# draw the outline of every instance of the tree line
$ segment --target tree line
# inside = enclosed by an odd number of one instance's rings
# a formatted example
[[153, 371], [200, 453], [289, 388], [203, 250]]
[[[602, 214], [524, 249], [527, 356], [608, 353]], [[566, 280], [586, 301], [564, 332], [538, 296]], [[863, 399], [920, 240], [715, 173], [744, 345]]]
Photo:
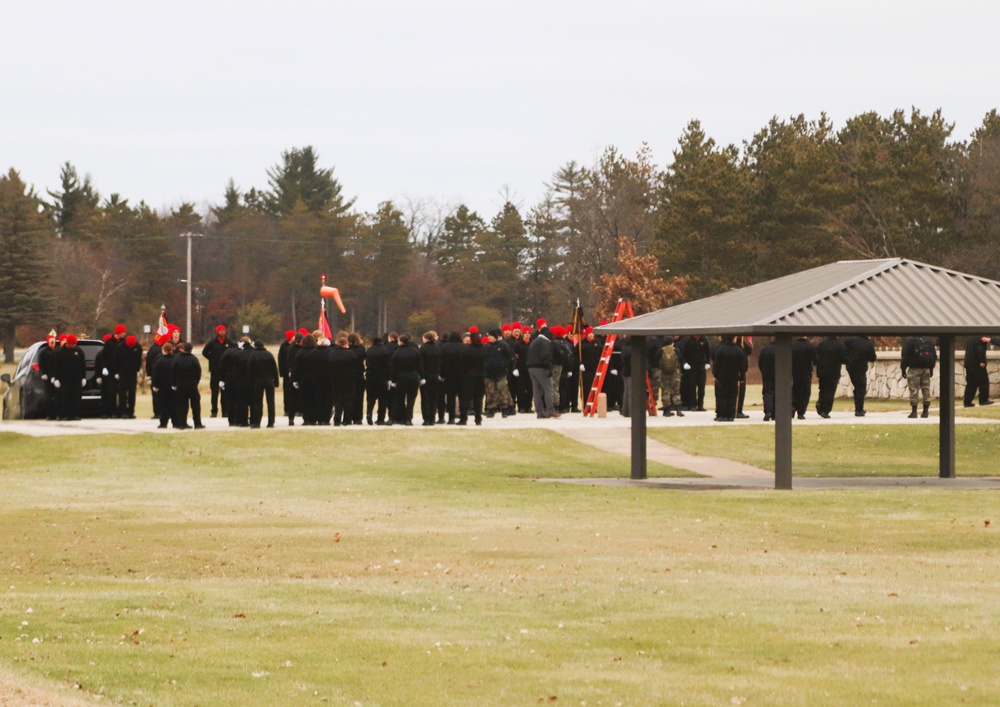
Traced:
[[525, 207], [508, 194], [497, 214], [480, 214], [461, 204], [383, 202], [372, 212], [360, 212], [312, 147], [289, 149], [268, 172], [268, 187], [241, 190], [230, 180], [220, 202], [204, 214], [186, 202], [164, 213], [113, 194], [105, 198], [70, 162], [62, 166], [60, 188], [38, 195], [12, 168], [0, 181], [0, 339], [34, 341], [50, 327], [99, 335], [118, 322], [155, 323], [164, 304], [171, 322], [185, 318], [186, 233], [194, 233], [192, 337], [205, 339], [219, 322], [249, 327], [269, 340], [286, 328], [316, 326], [320, 273], [342, 292], [349, 314], [331, 313], [333, 328], [352, 326], [362, 332], [446, 330], [540, 316], [569, 319], [578, 298], [592, 321], [608, 315], [619, 295], [643, 302], [638, 311], [713, 294], [841, 259], [907, 257], [1000, 280], [1000, 115], [993, 109], [967, 140], [958, 140], [940, 110], [926, 115], [915, 109], [882, 116], [873, 112], [852, 117], [838, 130], [827, 117], [774, 119], [740, 146], [717, 144], [695, 119], [684, 128], [667, 167], [657, 166], [647, 145], [631, 157], [610, 146], [589, 166], [570, 161], [554, 171], [540, 202]]

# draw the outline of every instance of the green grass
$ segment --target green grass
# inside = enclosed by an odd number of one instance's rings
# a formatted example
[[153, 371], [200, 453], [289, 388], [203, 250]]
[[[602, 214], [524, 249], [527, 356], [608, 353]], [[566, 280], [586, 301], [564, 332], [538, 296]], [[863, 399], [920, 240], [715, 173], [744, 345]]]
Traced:
[[428, 433], [386, 430], [376, 447], [344, 444], [350, 437], [323, 433], [100, 436], [34, 439], [2, 434], [4, 494], [0, 514], [0, 672], [41, 680], [114, 703], [171, 705], [376, 704], [856, 704], [993, 704], [1000, 688], [994, 657], [998, 650], [1000, 559], [993, 493], [920, 490], [699, 493], [536, 483], [532, 477], [627, 475], [627, 462], [592, 451], [547, 431]]
[[[793, 422], [793, 463], [795, 476], [815, 477], [870, 476], [937, 476], [939, 468], [939, 427], [931, 425], [824, 425], [796, 426]], [[722, 429], [709, 427], [649, 429], [648, 437], [693, 454], [737, 460], [764, 469], [774, 470], [774, 427], [757, 425], [737, 426]], [[998, 467], [991, 462], [1000, 447], [1000, 429], [995, 425], [956, 425], [956, 467], [959, 476], [996, 476]]]

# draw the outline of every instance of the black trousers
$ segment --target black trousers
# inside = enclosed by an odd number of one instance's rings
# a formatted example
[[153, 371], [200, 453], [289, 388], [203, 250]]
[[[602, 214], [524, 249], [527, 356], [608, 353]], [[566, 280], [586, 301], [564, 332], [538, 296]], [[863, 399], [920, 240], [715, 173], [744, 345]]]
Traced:
[[431, 374], [426, 380], [425, 384], [420, 388], [421, 406], [421, 412], [424, 423], [434, 422], [440, 395], [439, 393], [440, 383], [436, 374]]
[[716, 408], [716, 417], [724, 419], [734, 419], [736, 414], [739, 389], [739, 380], [724, 380], [716, 379], [715, 384]]
[[269, 379], [256, 379], [253, 383], [253, 393], [250, 408], [250, 416], [249, 420], [251, 427], [260, 427], [263, 415], [263, 406], [264, 400], [266, 400], [268, 416], [268, 426], [273, 426], [275, 421], [275, 389], [273, 380]]
[[198, 389], [197, 384], [189, 384], [187, 385], [178, 385], [176, 391], [174, 391], [176, 416], [175, 426], [180, 427], [186, 426], [189, 406], [191, 412], [193, 421], [195, 426], [201, 426], [202, 422], [201, 417], [201, 412], [200, 395]]
[[966, 384], [964, 396], [964, 404], [967, 406], [972, 405], [976, 397], [978, 390], [978, 395], [980, 404], [984, 404], [989, 401], [990, 384], [987, 370], [983, 367], [966, 368]]
[[867, 365], [864, 370], [848, 368], [848, 372], [853, 388], [853, 395], [855, 408], [855, 412], [864, 412], [864, 404], [867, 392]]
[[831, 412], [835, 397], [837, 387], [841, 377], [825, 377], [819, 377], [818, 396], [816, 406], [817, 412], [821, 414], [828, 414]]
[[367, 403], [366, 408], [366, 416], [368, 420], [372, 419], [373, 413], [377, 403], [377, 422], [384, 422], [387, 411], [388, 392], [386, 380], [378, 378], [368, 378], [366, 382]]
[[416, 398], [419, 387], [419, 378], [415, 377], [406, 377], [398, 379], [395, 392], [393, 421], [405, 424], [412, 423], [413, 411], [416, 402]]
[[[221, 380], [221, 376], [216, 372], [210, 372], [210, 379], [211, 403], [211, 413], [214, 418], [218, 414], [219, 409], [218, 405], [220, 394], [219, 381]], [[223, 391], [223, 405], [222, 407], [224, 415], [226, 412], [225, 397]]]
[[135, 400], [137, 381], [135, 378], [123, 378], [116, 381], [118, 385], [118, 408], [117, 412], [118, 416], [124, 418], [134, 416], [135, 410]]
[[773, 418], [775, 411], [775, 382], [774, 378], [764, 377], [762, 380], [762, 392], [763, 406], [765, 415]]
[[300, 413], [298, 409], [298, 392], [294, 387], [293, 383], [290, 377], [283, 378], [283, 404], [284, 414], [290, 420], [294, 420], [295, 415]]
[[793, 377], [792, 386], [792, 399], [794, 412], [799, 415], [804, 415], [808, 407], [809, 401], [811, 397], [811, 390], [812, 376], [808, 377]]
[[467, 375], [463, 377], [462, 390], [462, 399], [460, 421], [464, 425], [468, 418], [468, 414], [470, 411], [474, 414], [475, 422], [480, 425], [482, 421], [483, 403], [485, 392], [485, 379], [483, 375]]

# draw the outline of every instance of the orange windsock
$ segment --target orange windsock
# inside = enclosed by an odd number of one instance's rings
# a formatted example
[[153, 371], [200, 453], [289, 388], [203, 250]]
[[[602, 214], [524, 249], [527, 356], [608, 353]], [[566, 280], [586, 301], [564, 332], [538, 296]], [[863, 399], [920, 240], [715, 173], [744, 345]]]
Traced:
[[337, 305], [341, 313], [346, 314], [346, 310], [343, 303], [338, 289], [330, 286], [323, 285], [320, 289], [321, 298], [332, 298]]

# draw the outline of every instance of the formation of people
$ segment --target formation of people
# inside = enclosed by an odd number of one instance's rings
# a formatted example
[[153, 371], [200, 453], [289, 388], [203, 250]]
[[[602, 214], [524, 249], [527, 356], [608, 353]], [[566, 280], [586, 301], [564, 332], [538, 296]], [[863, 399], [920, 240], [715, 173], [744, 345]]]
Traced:
[[[230, 426], [256, 428], [276, 425], [276, 392], [280, 387], [287, 424], [320, 425], [412, 425], [418, 398], [422, 425], [483, 423], [483, 418], [533, 413], [541, 419], [581, 412], [598, 372], [605, 342], [590, 326], [573, 336], [568, 326], [552, 325], [540, 318], [534, 325], [513, 322], [483, 333], [475, 326], [441, 335], [428, 330], [417, 343], [406, 333], [375, 336], [367, 347], [358, 333], [338, 332], [331, 341], [320, 331], [288, 331], [275, 356], [264, 345], [245, 336], [231, 342], [223, 324], [200, 352], [208, 365], [211, 417], [227, 417]], [[101, 417], [134, 419], [137, 386], [142, 368], [151, 384], [154, 413], [160, 428], [203, 429], [199, 388], [203, 370], [190, 342], [182, 342], [179, 327], [169, 324], [144, 354], [141, 344], [120, 324], [106, 336], [95, 361], [96, 381], [101, 391]], [[714, 378], [715, 420], [723, 423], [745, 418], [746, 377], [754, 347], [751, 337], [724, 336], [713, 346], [702, 336], [669, 337], [645, 337], [651, 399], [666, 417], [704, 410], [709, 370]], [[803, 420], [810, 404], [814, 374], [819, 383], [815, 413], [829, 419], [844, 368], [852, 384], [855, 416], [865, 416], [869, 365], [876, 360], [875, 345], [865, 336], [826, 337], [815, 344], [803, 336], [792, 342], [792, 413]], [[75, 336], [50, 334], [37, 360], [50, 397], [49, 419], [80, 419], [80, 391], [86, 384], [86, 361]], [[908, 385], [912, 418], [928, 416], [931, 399], [930, 380], [937, 362], [936, 344], [930, 337], [912, 336], [903, 344], [901, 372]], [[602, 374], [608, 409], [631, 415], [631, 357], [626, 335], [615, 340]], [[985, 351], [1000, 338], [968, 337], [964, 361], [967, 378], [964, 406], [991, 405]], [[775, 348], [771, 341], [758, 352], [765, 422], [775, 419]]]

